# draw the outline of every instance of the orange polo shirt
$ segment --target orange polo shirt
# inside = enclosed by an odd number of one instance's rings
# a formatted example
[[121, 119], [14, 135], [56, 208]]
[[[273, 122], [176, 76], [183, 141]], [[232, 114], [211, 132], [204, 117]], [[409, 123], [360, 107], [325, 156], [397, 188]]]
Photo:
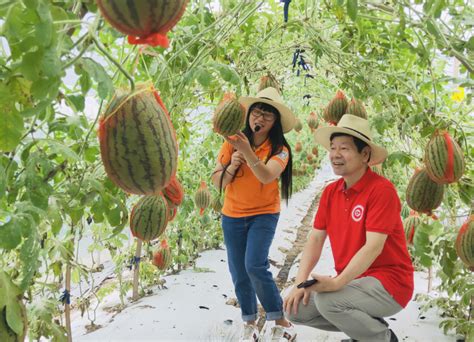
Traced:
[[[280, 196], [278, 178], [268, 184], [261, 183], [256, 177], [248, 165], [244, 162], [240, 167], [234, 180], [226, 186], [224, 202], [222, 212], [225, 215], [231, 217], [242, 217], [263, 214], [272, 214], [280, 212]], [[227, 142], [224, 142], [218, 156], [218, 161], [223, 165], [230, 163], [232, 154], [234, 150], [233, 146]], [[271, 144], [269, 139], [268, 139], [254, 151], [257, 157], [265, 163], [271, 150]], [[278, 154], [271, 157], [270, 160], [276, 160], [284, 169], [287, 165], [289, 156], [287, 148], [283, 146], [282, 151]]]

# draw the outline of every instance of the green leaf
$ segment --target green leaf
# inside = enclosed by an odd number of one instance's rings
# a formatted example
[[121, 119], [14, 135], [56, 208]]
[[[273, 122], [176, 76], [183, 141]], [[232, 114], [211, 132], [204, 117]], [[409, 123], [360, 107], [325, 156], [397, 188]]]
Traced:
[[79, 80], [79, 83], [81, 87], [81, 92], [85, 95], [90, 90], [91, 86], [91, 79], [89, 75], [87, 74], [82, 74]]
[[121, 210], [118, 206], [114, 208], [105, 212], [107, 219], [109, 223], [112, 227], [116, 227], [116, 226], [120, 225], [121, 221]]
[[87, 147], [84, 152], [84, 158], [87, 162], [92, 163], [96, 161], [99, 157], [99, 149], [95, 146], [91, 146], [93, 147]]
[[44, 141], [46, 142], [49, 147], [50, 151], [59, 155], [73, 162], [76, 162], [80, 160], [80, 159], [76, 152], [75, 152], [67, 146], [62, 142], [50, 139], [45, 139]]
[[93, 60], [89, 58], [82, 58], [81, 63], [83, 68], [98, 84], [98, 94], [101, 99], [104, 99], [113, 93], [114, 87], [113, 89], [113, 84], [111, 79], [105, 70], [102, 65], [99, 64]]
[[9, 327], [18, 335], [22, 335], [24, 326], [22, 315], [22, 309], [18, 298], [22, 293], [20, 289], [14, 284], [10, 278], [4, 271], [0, 271], [0, 310], [6, 307], [6, 320]]
[[16, 223], [19, 221], [14, 218], [15, 217], [11, 217], [9, 221], [1, 225], [0, 226], [0, 247], [7, 250], [11, 250], [17, 247], [21, 243], [22, 231], [18, 227]]
[[31, 234], [24, 242], [20, 250], [20, 257], [22, 268], [22, 279], [20, 285], [21, 291], [26, 291], [30, 285], [33, 278], [39, 266], [39, 262], [40, 246], [38, 240], [37, 234]]
[[474, 50], [474, 36], [472, 36], [472, 38], [471, 36], [466, 44], [466, 47], [469, 51], [473, 52]]
[[[22, 234], [25, 238], [30, 235], [32, 230], [32, 227], [36, 227], [37, 225], [46, 214], [46, 213], [41, 207], [34, 203], [29, 201], [22, 201], [16, 203], [17, 219], [21, 222], [17, 223], [17, 227], [22, 229]], [[36, 190], [43, 193], [44, 189], [40, 187]], [[47, 208], [48, 203], [46, 200], [44, 204]], [[32, 194], [28, 194], [31, 196]], [[31, 192], [35, 191], [30, 191]]]
[[436, 27], [433, 23], [432, 20], [428, 20], [426, 24], [427, 31], [437, 38], [438, 39], [440, 39], [441, 38], [438, 31]]
[[84, 208], [82, 207], [76, 207], [74, 208], [70, 208], [68, 212], [69, 215], [71, 219], [72, 224], [75, 225], [80, 221], [84, 214]]
[[424, 255], [420, 257], [420, 261], [421, 265], [425, 266], [426, 267], [431, 267], [433, 262], [433, 258], [427, 255]]
[[36, 98], [40, 99], [49, 98], [53, 98], [57, 95], [60, 84], [60, 77], [43, 77], [38, 79], [32, 83], [31, 90], [31, 94]]
[[23, 134], [24, 129], [24, 125], [22, 117], [18, 114], [13, 112], [5, 111], [7, 112], [3, 112], [2, 119], [2, 127], [0, 130], [0, 151], [6, 152], [10, 152], [14, 150], [20, 142]]
[[81, 112], [84, 110], [85, 106], [85, 100], [84, 96], [80, 95], [68, 95], [66, 98], [69, 104], [73, 109], [76, 112]]
[[211, 82], [211, 74], [206, 69], [202, 68], [201, 68], [196, 71], [195, 76], [198, 81], [201, 85], [208, 88]]
[[397, 161], [404, 166], [404, 165], [408, 165], [411, 163], [412, 159], [412, 157], [406, 153], [401, 151], [399, 151], [390, 154], [387, 159], [387, 163], [392, 166], [394, 162]]
[[[49, 207], [48, 206], [49, 196], [51, 195], [53, 191], [51, 187], [47, 184], [43, 185], [45, 186], [39, 186], [34, 188], [29, 192], [28, 196], [32, 204], [36, 207], [45, 210]], [[40, 221], [40, 220], [39, 216], [36, 220], [36, 221]]]
[[214, 67], [220, 74], [220, 75], [224, 81], [229, 82], [236, 85], [240, 84], [240, 78], [236, 71], [232, 68], [229, 66], [222, 64], [215, 64]]
[[49, 46], [51, 44], [53, 35], [53, 26], [52, 21], [48, 21], [44, 22], [40, 22], [39, 24], [35, 25], [35, 34], [39, 45], [45, 47]]
[[76, 267], [72, 269], [71, 274], [71, 282], [74, 284], [78, 284], [80, 281], [80, 272], [79, 268], [76, 268]]
[[43, 112], [51, 103], [51, 101], [49, 100], [44, 100], [35, 105], [33, 108], [27, 108], [19, 113], [23, 117], [32, 117]]
[[41, 64], [43, 75], [47, 77], [54, 77], [60, 75], [62, 71], [60, 62], [58, 54], [55, 48], [50, 48], [46, 49], [42, 57]]
[[57, 236], [59, 233], [63, 225], [63, 221], [62, 217], [58, 208], [51, 208], [50, 206], [49, 210], [48, 215], [51, 226], [51, 230], [53, 234], [53, 235]]
[[38, 1], [40, 0], [23, 0], [23, 2], [27, 8], [34, 9], [36, 9], [38, 6]]
[[354, 21], [356, 21], [357, 17], [358, 7], [358, 0], [347, 0], [347, 11], [350, 18]]
[[43, 49], [39, 49], [33, 52], [29, 52], [24, 54], [20, 65], [20, 71], [24, 76], [28, 80], [35, 81], [40, 77], [41, 67], [40, 62], [43, 58]]

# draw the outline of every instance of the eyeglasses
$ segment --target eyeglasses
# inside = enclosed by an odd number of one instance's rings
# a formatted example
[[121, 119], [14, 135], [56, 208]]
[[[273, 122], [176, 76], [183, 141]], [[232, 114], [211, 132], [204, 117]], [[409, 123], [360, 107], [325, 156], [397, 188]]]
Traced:
[[254, 108], [251, 113], [251, 115], [255, 118], [264, 117], [262, 118], [266, 121], [271, 121], [275, 120], [275, 114], [274, 114], [270, 112], [266, 112], [256, 108]]

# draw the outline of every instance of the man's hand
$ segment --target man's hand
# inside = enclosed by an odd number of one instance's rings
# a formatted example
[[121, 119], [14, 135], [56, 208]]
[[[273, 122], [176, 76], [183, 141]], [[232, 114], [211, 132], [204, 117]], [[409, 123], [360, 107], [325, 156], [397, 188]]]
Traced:
[[304, 303], [302, 304], [307, 305], [310, 297], [309, 296], [310, 292], [306, 291], [303, 290], [305, 289], [298, 289], [295, 285], [294, 287], [291, 291], [285, 298], [283, 302], [283, 309], [288, 313], [294, 312], [293, 313], [295, 316], [297, 313], [298, 305], [302, 298]]
[[340, 290], [344, 285], [339, 281], [341, 280], [336, 277], [335, 277], [319, 275], [312, 273], [311, 277], [317, 280], [317, 283], [305, 289], [305, 292], [308, 292], [308, 295], [311, 291], [320, 292], [332, 292]]

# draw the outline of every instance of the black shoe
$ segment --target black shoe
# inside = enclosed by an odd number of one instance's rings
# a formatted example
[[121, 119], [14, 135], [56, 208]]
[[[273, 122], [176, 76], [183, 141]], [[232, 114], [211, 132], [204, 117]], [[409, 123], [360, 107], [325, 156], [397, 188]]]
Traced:
[[349, 338], [350, 339], [344, 339], [340, 341], [342, 342], [357, 342], [357, 340]]
[[390, 342], [397, 342], [399, 341], [397, 337], [394, 332], [390, 329]]

